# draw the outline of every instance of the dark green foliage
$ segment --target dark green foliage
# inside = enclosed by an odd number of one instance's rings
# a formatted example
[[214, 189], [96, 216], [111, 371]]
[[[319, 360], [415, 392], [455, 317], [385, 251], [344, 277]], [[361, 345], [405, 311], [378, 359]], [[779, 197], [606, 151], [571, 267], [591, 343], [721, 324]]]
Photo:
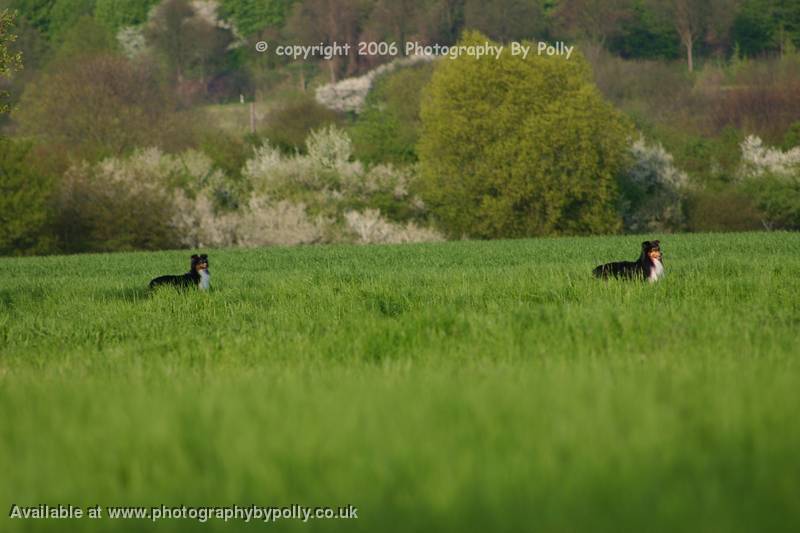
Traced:
[[[626, 119], [603, 100], [592, 83], [588, 66], [579, 55], [566, 59], [529, 56], [527, 60], [505, 53], [500, 60], [465, 58], [439, 62], [422, 104], [423, 131], [419, 147], [424, 198], [450, 236], [496, 237], [613, 232], [619, 229], [620, 221], [614, 207], [617, 198], [616, 175], [627, 160], [631, 129]], [[478, 33], [467, 33], [463, 39], [464, 44], [482, 43], [487, 39]]]
[[365, 107], [350, 131], [353, 139], [356, 158], [371, 163], [387, 162], [400, 163], [408, 163], [417, 161], [416, 145], [419, 139], [420, 124], [420, 101], [424, 86], [429, 82], [433, 69], [432, 65], [426, 64], [399, 70], [379, 79], [368, 95]]
[[795, 47], [800, 46], [800, 3], [791, 1], [777, 0], [745, 0], [734, 22], [732, 32], [732, 41], [738, 45], [745, 56], [754, 57], [767, 52], [773, 52], [783, 50], [788, 42], [793, 42]]
[[50, 179], [34, 170], [30, 154], [31, 144], [0, 138], [0, 255], [5, 255], [48, 252], [51, 243], [46, 234], [46, 227], [49, 221], [49, 202], [52, 195]]
[[57, 0], [12, 0], [8, 2], [8, 7], [13, 11], [17, 11], [20, 16], [28, 20], [48, 41], [50, 37], [50, 29], [51, 11]]
[[677, 59], [681, 54], [679, 37], [668, 20], [658, 17], [648, 8], [646, 3], [640, 0], [633, 3], [630, 14], [620, 24], [620, 32], [612, 37], [609, 42], [609, 50], [623, 57], [632, 59], [636, 58], [651, 59], [659, 58], [670, 59]]
[[732, 37], [743, 55], [752, 57], [771, 49], [775, 50], [776, 44], [775, 28], [771, 14], [770, 2], [766, 0], [750, 0], [745, 2], [734, 22], [732, 30]]

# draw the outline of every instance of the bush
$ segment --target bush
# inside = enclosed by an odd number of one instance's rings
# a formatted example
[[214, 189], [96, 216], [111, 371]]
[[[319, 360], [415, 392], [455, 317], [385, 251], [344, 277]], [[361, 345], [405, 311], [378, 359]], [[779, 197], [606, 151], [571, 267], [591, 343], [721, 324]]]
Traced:
[[[424, 198], [449, 235], [487, 238], [561, 234], [607, 233], [619, 230], [622, 224], [615, 208], [617, 197], [616, 175], [625, 167], [632, 128], [624, 117], [603, 100], [592, 83], [588, 66], [582, 58], [514, 57], [506, 50], [501, 59], [463, 57], [438, 63], [422, 106], [423, 132], [419, 147]], [[460, 45], [481, 45], [486, 39], [478, 33], [467, 33]]]
[[42, 253], [50, 251], [52, 243], [46, 234], [46, 227], [50, 218], [48, 213], [52, 190], [50, 180], [34, 170], [29, 157], [31, 145], [0, 138], [0, 255]]

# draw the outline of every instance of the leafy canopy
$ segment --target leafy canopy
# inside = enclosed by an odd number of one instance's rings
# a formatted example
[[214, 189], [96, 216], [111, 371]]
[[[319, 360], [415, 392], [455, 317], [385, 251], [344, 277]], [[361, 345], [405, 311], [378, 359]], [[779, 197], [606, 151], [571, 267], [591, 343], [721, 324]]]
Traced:
[[[439, 61], [423, 100], [421, 111], [423, 131], [418, 149], [424, 198], [449, 235], [488, 238], [560, 234], [607, 233], [619, 230], [621, 223], [614, 206], [617, 199], [616, 176], [626, 163], [632, 130], [628, 121], [601, 97], [591, 80], [590, 70], [584, 59], [574, 51], [569, 59], [536, 55], [536, 44], [528, 42], [533, 51], [526, 59], [512, 55], [507, 46], [500, 59], [485, 57], [479, 60], [469, 56]], [[482, 44], [488, 40], [478, 32], [467, 32], [459, 43], [465, 46]]]

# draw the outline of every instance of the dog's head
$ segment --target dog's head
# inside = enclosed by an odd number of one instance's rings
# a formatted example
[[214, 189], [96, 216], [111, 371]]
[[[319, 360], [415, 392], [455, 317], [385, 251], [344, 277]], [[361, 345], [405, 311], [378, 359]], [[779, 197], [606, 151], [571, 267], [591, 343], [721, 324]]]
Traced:
[[208, 270], [209, 266], [208, 258], [206, 254], [200, 255], [191, 255], [191, 270], [194, 271], [199, 272], [204, 270]]
[[660, 248], [660, 241], [655, 240], [653, 241], [644, 241], [642, 244], [642, 254], [647, 257], [651, 260], [662, 260], [662, 254]]

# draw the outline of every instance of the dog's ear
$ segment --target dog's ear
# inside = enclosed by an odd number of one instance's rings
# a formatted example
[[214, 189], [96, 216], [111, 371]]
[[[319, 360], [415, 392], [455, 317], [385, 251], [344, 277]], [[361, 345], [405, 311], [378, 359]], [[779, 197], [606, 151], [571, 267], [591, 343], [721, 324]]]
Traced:
[[208, 256], [206, 255], [208, 254], [202, 254], [198, 257], [200, 257], [200, 259], [206, 260]]
[[654, 246], [660, 246], [660, 242], [659, 240], [656, 240], [652, 241], [652, 243]]
[[645, 249], [647, 249], [651, 244], [651, 242], [649, 241], [644, 241], [642, 244], [642, 248]]
[[197, 254], [193, 254], [191, 257], [191, 260], [194, 261], [199, 260], [200, 258]]

